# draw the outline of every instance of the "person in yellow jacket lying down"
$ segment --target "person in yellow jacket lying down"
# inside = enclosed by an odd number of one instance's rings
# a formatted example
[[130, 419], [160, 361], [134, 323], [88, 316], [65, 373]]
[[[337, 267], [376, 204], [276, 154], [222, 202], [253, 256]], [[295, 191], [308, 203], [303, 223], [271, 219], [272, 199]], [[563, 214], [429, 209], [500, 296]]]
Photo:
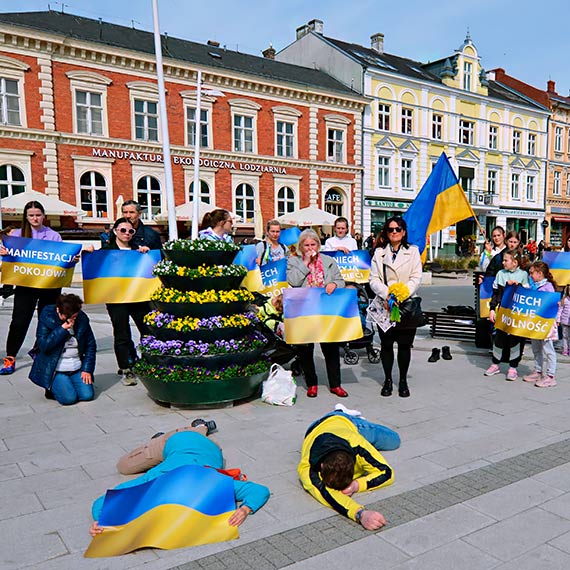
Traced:
[[377, 530], [386, 524], [386, 520], [381, 513], [367, 509], [352, 498], [355, 493], [390, 485], [394, 479], [393, 471], [379, 451], [397, 449], [400, 445], [400, 437], [396, 432], [384, 426], [367, 421], [361, 417], [359, 412], [348, 410], [339, 404], [334, 412], [326, 415], [315, 422], [308, 428], [302, 447], [298, 473], [304, 489], [320, 502], [363, 526], [366, 530]]

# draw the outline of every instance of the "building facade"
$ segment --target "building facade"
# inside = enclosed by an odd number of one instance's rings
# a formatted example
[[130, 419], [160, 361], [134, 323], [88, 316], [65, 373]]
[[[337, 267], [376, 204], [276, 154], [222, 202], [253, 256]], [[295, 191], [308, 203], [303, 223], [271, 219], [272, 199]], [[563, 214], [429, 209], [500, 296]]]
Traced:
[[[166, 200], [153, 38], [152, 33], [57, 12], [47, 12], [0, 14], [0, 191], [3, 198], [32, 188], [53, 195], [86, 211], [84, 218], [60, 220], [63, 225], [98, 228], [120, 216], [120, 203], [133, 198], [144, 206], [144, 218], [153, 225], [166, 217]], [[266, 220], [311, 204], [359, 220], [362, 172], [361, 161], [362, 115], [366, 100], [325, 73], [227, 50], [214, 42], [203, 45], [164, 36], [163, 41], [164, 67], [175, 201], [179, 206], [193, 199], [193, 151], [196, 132], [200, 138], [200, 199], [212, 205], [229, 209], [237, 215], [239, 233], [252, 234], [256, 215]], [[198, 68], [202, 70], [204, 88], [215, 88], [217, 96], [203, 95], [200, 116], [196, 118], [196, 79]]]
[[[544, 217], [544, 191], [546, 175], [547, 124], [549, 112], [544, 106], [487, 77], [470, 36], [450, 57], [426, 64], [385, 53], [383, 34], [372, 35], [370, 48], [324, 36], [322, 22], [314, 20], [297, 30], [297, 40], [277, 54], [278, 60], [301, 65], [315, 65], [372, 100], [363, 118], [364, 203], [363, 216], [363, 233], [377, 232], [389, 216], [405, 211], [427, 178], [442, 151], [446, 152], [481, 223], [488, 232], [495, 224], [520, 231], [524, 240], [542, 237], [541, 221]], [[467, 220], [434, 236], [436, 244], [448, 253], [459, 252], [464, 237], [478, 233], [474, 220]]]

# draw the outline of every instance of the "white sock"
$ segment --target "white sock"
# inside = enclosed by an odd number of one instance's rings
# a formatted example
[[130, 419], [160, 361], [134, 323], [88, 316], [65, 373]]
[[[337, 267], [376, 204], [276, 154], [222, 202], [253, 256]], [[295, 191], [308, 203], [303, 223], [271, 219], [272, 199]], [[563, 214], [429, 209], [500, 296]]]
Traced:
[[343, 404], [339, 403], [338, 402], [335, 406], [335, 411], [340, 411], [350, 416], [357, 417], [362, 417], [362, 413], [358, 410], [349, 409], [344, 406]]

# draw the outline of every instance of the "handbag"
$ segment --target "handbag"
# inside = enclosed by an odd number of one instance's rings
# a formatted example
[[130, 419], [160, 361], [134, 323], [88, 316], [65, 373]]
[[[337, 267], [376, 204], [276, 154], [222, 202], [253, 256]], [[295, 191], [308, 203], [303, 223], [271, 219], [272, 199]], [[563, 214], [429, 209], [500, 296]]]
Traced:
[[262, 401], [269, 404], [281, 406], [292, 406], [296, 400], [296, 390], [297, 386], [291, 371], [287, 370], [278, 364], [274, 363], [270, 369], [270, 373], [266, 381], [263, 382]]
[[[421, 305], [421, 297], [409, 297], [399, 304], [400, 316], [400, 322], [395, 325], [399, 328], [416, 328], [421, 327], [427, 324], [427, 320], [423, 312]], [[386, 267], [383, 263], [384, 282], [387, 287], [387, 278]]]

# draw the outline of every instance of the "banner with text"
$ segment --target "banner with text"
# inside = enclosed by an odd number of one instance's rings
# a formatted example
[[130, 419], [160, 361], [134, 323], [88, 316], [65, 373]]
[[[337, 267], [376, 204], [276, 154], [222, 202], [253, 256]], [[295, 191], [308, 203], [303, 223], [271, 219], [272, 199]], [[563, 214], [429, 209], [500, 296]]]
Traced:
[[321, 251], [321, 253], [328, 255], [334, 258], [338, 265], [343, 279], [347, 282], [358, 283], [365, 283], [369, 282], [371, 263], [371, 258], [369, 252], [365, 250], [355, 250], [347, 254], [340, 251]]
[[277, 261], [268, 263], [260, 267], [262, 281], [263, 285], [259, 292], [272, 297], [276, 296], [282, 293], [284, 289], [289, 287], [286, 274], [287, 270], [287, 259], [282, 259]]
[[519, 286], [510, 285], [505, 289], [497, 315], [495, 324], [496, 328], [510, 334], [529, 339], [543, 340], [548, 336], [555, 322], [558, 311], [560, 297], [560, 293], [536, 291]]
[[52, 289], [70, 286], [72, 280], [75, 264], [74, 257], [81, 252], [82, 245], [63, 242], [16, 237], [3, 236], [3, 245], [9, 251], [2, 259], [2, 271], [1, 275], [2, 283], [6, 284], [43, 289]]

